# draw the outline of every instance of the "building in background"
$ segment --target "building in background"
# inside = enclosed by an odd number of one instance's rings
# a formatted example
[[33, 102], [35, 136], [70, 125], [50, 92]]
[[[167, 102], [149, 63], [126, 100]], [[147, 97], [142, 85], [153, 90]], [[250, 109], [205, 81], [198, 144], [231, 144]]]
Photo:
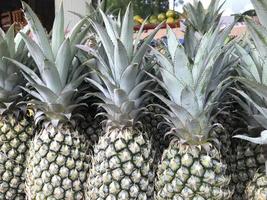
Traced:
[[[24, 22], [25, 21], [21, 10], [22, 6], [20, 0], [0, 0], [0, 27], [6, 31], [10, 25], [14, 23], [16, 28], [16, 25], [25, 25]], [[51, 30], [55, 14], [55, 4], [54, 0], [24, 0], [25, 2], [29, 4], [36, 13], [48, 31]]]

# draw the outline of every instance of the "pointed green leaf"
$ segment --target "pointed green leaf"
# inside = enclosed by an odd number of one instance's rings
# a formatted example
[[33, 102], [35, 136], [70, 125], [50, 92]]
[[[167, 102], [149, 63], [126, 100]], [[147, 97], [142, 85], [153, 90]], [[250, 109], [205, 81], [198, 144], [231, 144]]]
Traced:
[[129, 62], [126, 49], [125, 48], [121, 41], [118, 39], [115, 45], [114, 52], [114, 65], [115, 79], [117, 83], [120, 83], [120, 79], [123, 73], [128, 66], [129, 64]]
[[179, 44], [178, 38], [177, 37], [173, 30], [168, 26], [167, 27], [167, 37], [168, 43], [167, 41], [168, 47], [168, 49], [171, 56], [172, 60], [174, 60], [176, 50]]
[[61, 0], [59, 10], [57, 14], [56, 15], [53, 26], [52, 30], [52, 50], [55, 57], [56, 57], [58, 51], [61, 45], [64, 40], [64, 15], [63, 4], [63, 0]]
[[146, 53], [148, 46], [155, 36], [158, 31], [162, 26], [164, 22], [163, 22], [157, 26], [154, 30], [144, 41], [139, 49], [137, 49], [137, 52], [135, 54], [134, 58], [133, 58], [131, 63], [134, 64], [139, 64], [143, 58], [145, 53]]
[[17, 61], [13, 59], [8, 58], [4, 58], [4, 59], [9, 60], [9, 61], [17, 66], [30, 76], [36, 83], [40, 85], [44, 85], [44, 84], [40, 78], [36, 75], [34, 71], [33, 71], [29, 68], [21, 63], [20, 63]]
[[52, 61], [54, 60], [54, 58], [48, 37], [45, 30], [37, 16], [32, 10], [29, 5], [22, 1], [22, 4], [25, 16], [28, 23], [30, 25], [31, 31], [36, 39], [37, 42], [42, 50], [44, 54], [47, 58], [48, 59]]
[[71, 50], [70, 44], [70, 40], [68, 39], [66, 39], [62, 44], [59, 49], [56, 58], [56, 65], [58, 72], [60, 76], [60, 78], [62, 85], [65, 85], [68, 77], [69, 72], [70, 72], [69, 68], [71, 67], [72, 61], [71, 53], [70, 48]]
[[248, 28], [248, 30], [254, 41], [256, 45], [256, 46], [260, 53], [262, 57], [267, 58], [267, 29], [262, 26], [259, 25], [255, 23], [252, 19], [246, 18], [245, 21]]
[[41, 71], [43, 70], [43, 62], [46, 58], [39, 46], [30, 38], [26, 35], [24, 33], [20, 33], [22, 37], [25, 42], [28, 49], [36, 64], [40, 72]]
[[133, 9], [131, 3], [128, 6], [124, 16], [121, 29], [121, 33], [120, 38], [127, 52], [129, 60], [130, 59], [132, 59], [131, 56], [132, 56], [133, 48], [133, 34], [134, 28], [133, 13]]
[[47, 88], [48, 88], [56, 94], [59, 94], [61, 92], [62, 88], [62, 86], [60, 78], [59, 73], [54, 63], [53, 63], [48, 60], [44, 60], [43, 63], [43, 69], [40, 73], [42, 77], [42, 78], [46, 84]]
[[267, 21], [266, 23], [267, 15], [267, 2], [264, 0], [251, 0], [252, 3], [256, 11], [257, 15], [258, 16], [260, 21], [263, 26], [267, 29]]
[[8, 30], [5, 36], [6, 41], [8, 46], [8, 49], [7, 49], [9, 52], [10, 58], [14, 58], [15, 56], [15, 44], [14, 40], [15, 36], [14, 23]]

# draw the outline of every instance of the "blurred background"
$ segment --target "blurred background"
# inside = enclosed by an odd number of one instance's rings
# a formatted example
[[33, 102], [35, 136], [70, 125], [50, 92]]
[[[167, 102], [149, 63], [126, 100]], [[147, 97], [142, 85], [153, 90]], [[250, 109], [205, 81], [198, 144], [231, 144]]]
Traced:
[[[135, 15], [139, 15], [144, 18], [152, 15], [156, 15], [169, 9], [173, 9], [179, 12], [182, 12], [182, 8], [185, 3], [189, 2], [193, 2], [195, 0], [131, 0], [134, 8]], [[32, 7], [47, 29], [47, 31], [51, 29], [53, 20], [59, 4], [62, 0], [24, 0]], [[0, 25], [3, 29], [7, 28], [8, 24], [15, 22], [19, 25], [24, 23], [22, 13], [20, 10], [21, 6], [20, 0], [0, 0], [0, 18], [1, 22]], [[68, 11], [78, 12], [76, 13], [85, 14], [86, 10], [85, 2], [89, 0], [63, 0], [65, 9], [65, 13], [66, 27], [71, 26], [75, 24], [79, 18]], [[225, 11], [223, 15], [228, 16], [235, 13], [240, 13], [253, 8], [249, 0], [242, 0], [242, 2], [235, 0], [226, 0], [224, 7]], [[113, 9], [115, 15], [120, 9], [123, 13], [125, 9], [130, 0], [106, 0], [106, 7], [109, 7]], [[202, 0], [204, 5], [208, 5], [211, 0]], [[98, 0], [92, 0], [96, 6]]]

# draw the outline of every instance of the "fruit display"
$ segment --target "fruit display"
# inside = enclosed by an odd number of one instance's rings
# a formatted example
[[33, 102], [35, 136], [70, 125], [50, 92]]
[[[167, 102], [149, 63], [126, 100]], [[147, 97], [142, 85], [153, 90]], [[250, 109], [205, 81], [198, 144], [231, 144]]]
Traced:
[[[164, 21], [167, 23], [165, 24], [174, 25], [179, 23], [179, 13], [173, 10], [169, 10], [165, 13], [161, 13], [157, 15], [153, 15], [149, 16], [146, 24], [149, 25], [157, 25]], [[135, 24], [136, 25], [140, 25], [144, 22], [144, 18], [138, 15], [136, 15], [133, 17]]]
[[[118, 17], [111, 16], [109, 10], [103, 11], [100, 3], [95, 8], [90, 0], [87, 4], [87, 12], [85, 16], [79, 15], [80, 19], [67, 34], [64, 30], [64, 10], [62, 1], [55, 18], [52, 31], [49, 35], [31, 7], [23, 2], [23, 10], [28, 25], [16, 35], [13, 25], [5, 34], [0, 28], [0, 199], [7, 200], [64, 200], [247, 200], [257, 200], [266, 199], [267, 183], [266, 165], [267, 93], [267, 22], [267, 4], [260, 0], [252, 0], [261, 24], [255, 23], [250, 17], [244, 17], [249, 34], [246, 38], [234, 38], [229, 35], [234, 25], [223, 28], [218, 24], [221, 19], [222, 7], [219, 0], [213, 0], [206, 9], [199, 0], [185, 5], [184, 12], [186, 17], [183, 44], [171, 27], [179, 18], [176, 12], [169, 10], [165, 13], [149, 16], [146, 21], [139, 15], [134, 16], [133, 5], [129, 4], [125, 12]], [[166, 36], [155, 41], [155, 36], [161, 28], [160, 22], [166, 25]], [[152, 30], [143, 37], [147, 24]], [[134, 32], [137, 23], [139, 26], [138, 33]]]

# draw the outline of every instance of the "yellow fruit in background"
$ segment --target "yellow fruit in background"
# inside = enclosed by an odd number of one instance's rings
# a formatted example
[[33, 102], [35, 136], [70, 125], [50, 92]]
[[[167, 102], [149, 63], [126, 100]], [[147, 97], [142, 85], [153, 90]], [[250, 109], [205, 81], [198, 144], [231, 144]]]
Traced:
[[172, 17], [168, 17], [166, 23], [169, 24], [174, 24], [175, 22], [174, 18]]
[[158, 15], [158, 20], [161, 22], [165, 20], [166, 20], [166, 16], [165, 13], [162, 13]]
[[134, 24], [137, 25], [141, 25], [141, 23], [137, 21], [134, 21]]
[[152, 19], [148, 21], [152, 24], [159, 24], [159, 21], [156, 19]]
[[137, 20], [142, 19], [142, 17], [138, 15], [135, 15], [134, 17], [134, 21], [139, 21]]
[[169, 18], [170, 17], [175, 18], [176, 12], [173, 10], [169, 10], [166, 12], [166, 16]]
[[145, 21], [143, 20], [145, 19], [141, 18], [137, 20], [139, 21], [138, 22], [141, 24]]
[[152, 14], [149, 18], [149, 20], [157, 20], [157, 16], [153, 15]]

